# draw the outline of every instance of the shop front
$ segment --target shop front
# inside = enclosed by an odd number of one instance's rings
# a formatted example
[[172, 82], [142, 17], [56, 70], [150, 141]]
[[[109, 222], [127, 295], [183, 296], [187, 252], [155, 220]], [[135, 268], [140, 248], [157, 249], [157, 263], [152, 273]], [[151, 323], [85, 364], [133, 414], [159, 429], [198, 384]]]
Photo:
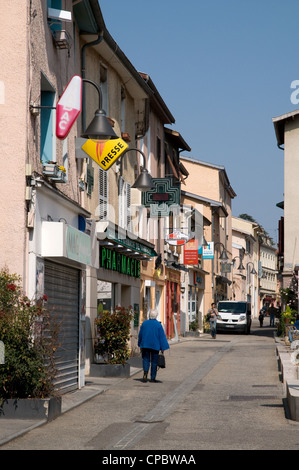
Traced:
[[206, 272], [200, 269], [194, 267], [190, 267], [189, 273], [188, 296], [188, 309], [189, 329], [191, 323], [202, 332], [203, 330], [203, 318], [205, 313], [204, 298], [205, 280], [205, 276]]
[[40, 299], [43, 295], [47, 297], [46, 309], [59, 325], [59, 345], [55, 355], [55, 364], [56, 368], [55, 387], [62, 394], [82, 387], [85, 383], [85, 336], [86, 314], [86, 268], [92, 265], [93, 259], [91, 236], [85, 232], [85, 220], [91, 214], [59, 192], [45, 185], [37, 191], [34, 226], [28, 244], [28, 279], [30, 296]]
[[165, 332], [168, 339], [179, 337], [181, 328], [180, 321], [181, 323], [180, 306], [180, 297], [181, 293], [180, 282], [181, 275], [180, 270], [170, 268], [166, 266], [166, 287], [165, 285], [166, 293], [166, 313]]
[[97, 233], [99, 248], [99, 267], [96, 271], [97, 292], [96, 296], [97, 302], [96, 311], [96, 315], [99, 315], [101, 311], [106, 310], [112, 311], [117, 305], [126, 308], [132, 306], [134, 314], [134, 319], [131, 330], [131, 348], [136, 350], [137, 346], [138, 330], [140, 322], [140, 315], [142, 307], [141, 284], [141, 278], [142, 262], [147, 262], [155, 256], [154, 245], [109, 222], [97, 222]]

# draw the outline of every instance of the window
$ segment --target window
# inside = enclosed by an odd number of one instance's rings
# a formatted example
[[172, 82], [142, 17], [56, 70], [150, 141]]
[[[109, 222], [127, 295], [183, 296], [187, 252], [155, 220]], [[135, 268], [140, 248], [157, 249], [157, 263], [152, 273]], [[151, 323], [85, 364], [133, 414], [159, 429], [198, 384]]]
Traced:
[[131, 207], [131, 184], [127, 182], [121, 176], [119, 179], [119, 226], [128, 230], [132, 232]]
[[100, 221], [108, 221], [108, 173], [101, 168], [99, 168], [99, 211], [98, 215]]
[[56, 162], [56, 151], [55, 124], [55, 110], [51, 108], [54, 107], [55, 99], [55, 90], [48, 81], [44, 75], [42, 75], [41, 80], [41, 109], [40, 120], [41, 124], [40, 145], [40, 159], [42, 163], [52, 161]]
[[[61, 10], [62, 8], [62, 1], [60, 0], [47, 0], [47, 8], [52, 8], [57, 10]], [[54, 21], [48, 20], [51, 21], [49, 25], [51, 30], [54, 31], [59, 31], [63, 28], [62, 27], [61, 21]]]

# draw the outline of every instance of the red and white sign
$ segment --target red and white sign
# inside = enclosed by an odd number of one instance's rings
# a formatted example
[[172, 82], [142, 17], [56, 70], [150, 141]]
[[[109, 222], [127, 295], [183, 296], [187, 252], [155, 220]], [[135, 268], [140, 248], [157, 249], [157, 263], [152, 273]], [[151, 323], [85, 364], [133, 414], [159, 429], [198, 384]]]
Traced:
[[56, 134], [57, 138], [61, 139], [65, 139], [81, 111], [82, 105], [82, 79], [79, 75], [74, 75], [70, 81], [57, 104], [56, 109]]
[[189, 236], [186, 234], [178, 230], [174, 230], [171, 234], [170, 232], [166, 238], [166, 242], [171, 245], [178, 246], [184, 245], [189, 239]]

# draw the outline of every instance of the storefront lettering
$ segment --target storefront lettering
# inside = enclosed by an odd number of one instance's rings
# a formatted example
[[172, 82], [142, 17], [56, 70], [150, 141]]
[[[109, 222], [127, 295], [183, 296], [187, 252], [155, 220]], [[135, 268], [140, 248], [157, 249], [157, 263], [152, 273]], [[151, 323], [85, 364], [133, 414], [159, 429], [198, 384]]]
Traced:
[[100, 267], [117, 272], [128, 275], [132, 277], [140, 278], [140, 261], [120, 253], [116, 252], [104, 247], [101, 247], [100, 256]]

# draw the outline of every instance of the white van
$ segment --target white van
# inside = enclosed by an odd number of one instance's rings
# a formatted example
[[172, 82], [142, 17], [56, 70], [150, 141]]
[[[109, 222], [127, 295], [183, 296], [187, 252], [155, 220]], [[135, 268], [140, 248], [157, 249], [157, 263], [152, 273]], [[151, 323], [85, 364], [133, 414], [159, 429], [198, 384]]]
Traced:
[[217, 332], [223, 331], [234, 330], [246, 334], [250, 334], [251, 322], [251, 306], [249, 302], [243, 301], [232, 301], [222, 300], [224, 301], [219, 301], [218, 306], [217, 328]]

